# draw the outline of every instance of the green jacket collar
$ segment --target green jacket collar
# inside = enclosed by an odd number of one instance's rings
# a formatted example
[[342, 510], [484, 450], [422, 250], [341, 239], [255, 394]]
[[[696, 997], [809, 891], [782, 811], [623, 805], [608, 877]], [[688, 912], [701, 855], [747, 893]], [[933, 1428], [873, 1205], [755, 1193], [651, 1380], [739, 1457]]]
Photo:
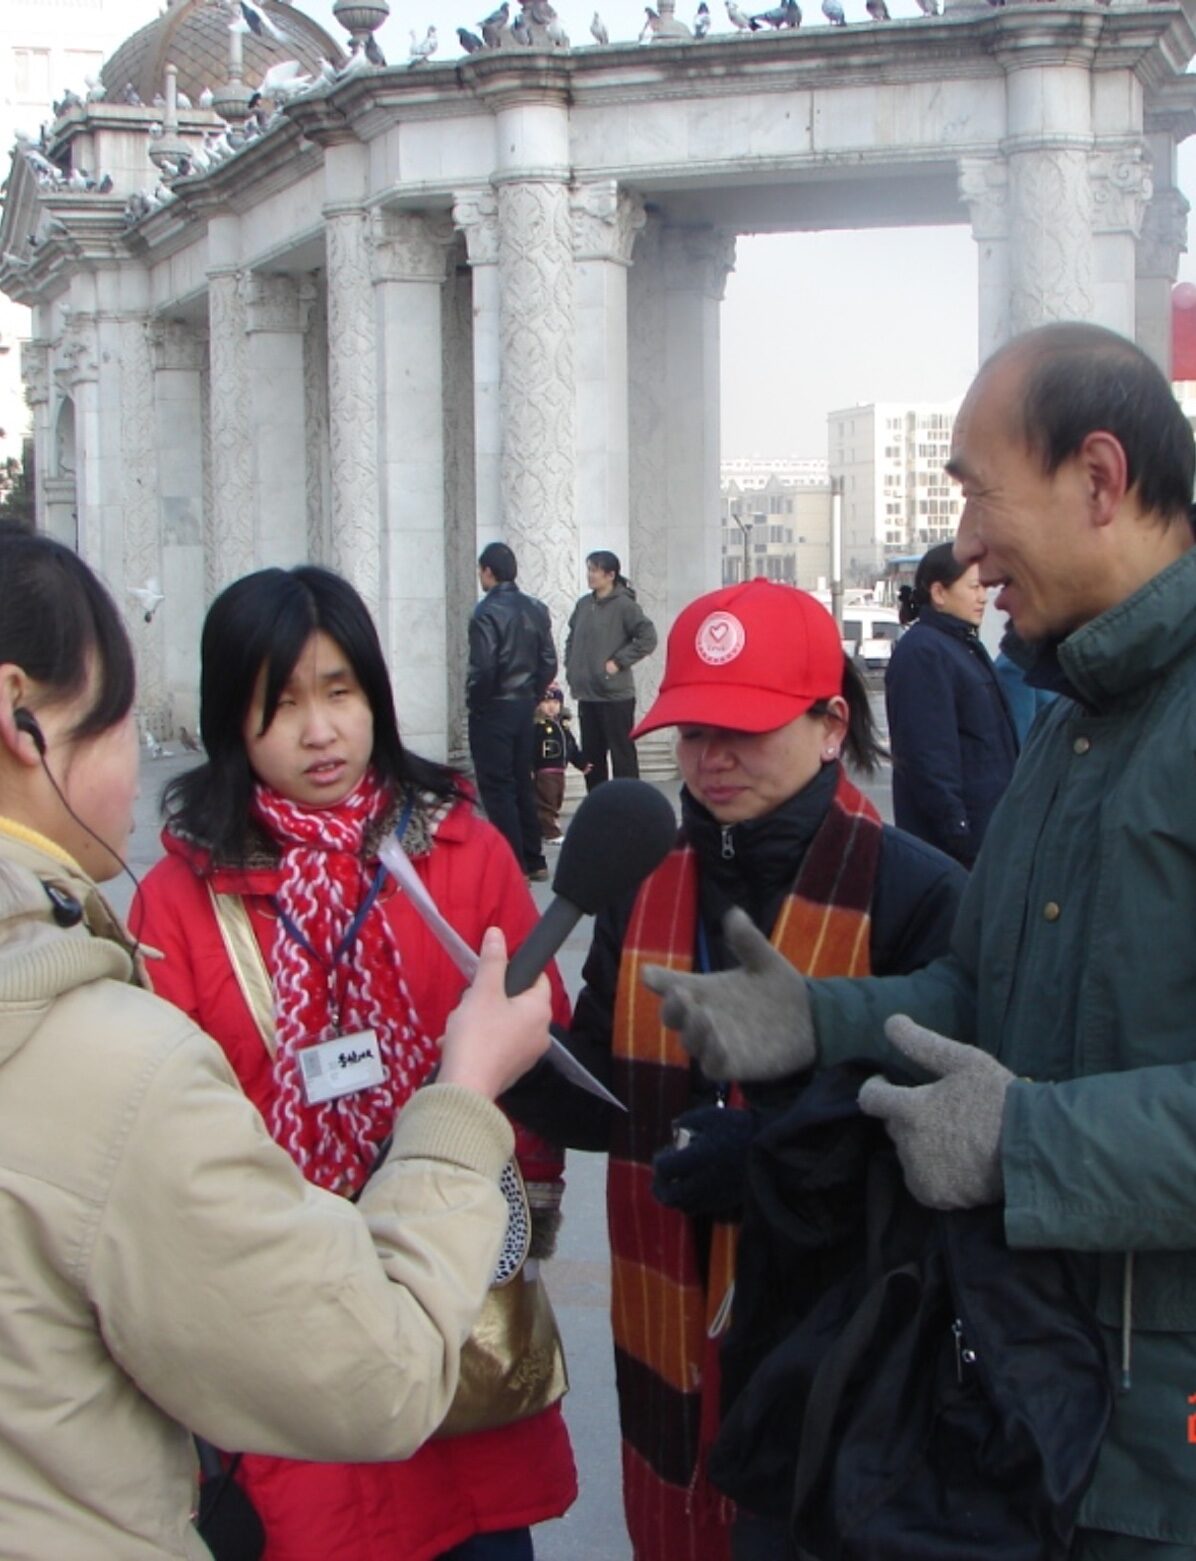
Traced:
[[[1177, 661], [1196, 650], [1196, 548], [1192, 549], [1124, 600], [1081, 627], [1057, 645], [1042, 646], [1032, 658], [1031, 684], [1053, 688], [1097, 711], [1157, 680]], [[1057, 666], [1059, 677], [1050, 675]]]

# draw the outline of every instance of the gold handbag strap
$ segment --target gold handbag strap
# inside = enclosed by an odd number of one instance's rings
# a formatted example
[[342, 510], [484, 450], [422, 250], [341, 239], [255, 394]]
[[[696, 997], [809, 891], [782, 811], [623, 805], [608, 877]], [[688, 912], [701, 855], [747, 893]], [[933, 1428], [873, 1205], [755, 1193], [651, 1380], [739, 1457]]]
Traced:
[[209, 883], [208, 891], [217, 925], [236, 980], [246, 1004], [258, 1028], [270, 1057], [275, 1057], [274, 997], [272, 983], [243, 898], [237, 894], [217, 894]]

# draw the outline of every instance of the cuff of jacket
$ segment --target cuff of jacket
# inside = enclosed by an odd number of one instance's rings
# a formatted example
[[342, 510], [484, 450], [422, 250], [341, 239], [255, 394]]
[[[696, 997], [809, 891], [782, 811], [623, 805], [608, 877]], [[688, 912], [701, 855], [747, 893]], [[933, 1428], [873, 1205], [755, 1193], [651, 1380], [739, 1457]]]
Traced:
[[514, 1151], [514, 1132], [501, 1110], [475, 1091], [453, 1084], [436, 1083], [417, 1091], [403, 1108], [398, 1121], [389, 1160], [422, 1158], [447, 1161], [496, 1179]]

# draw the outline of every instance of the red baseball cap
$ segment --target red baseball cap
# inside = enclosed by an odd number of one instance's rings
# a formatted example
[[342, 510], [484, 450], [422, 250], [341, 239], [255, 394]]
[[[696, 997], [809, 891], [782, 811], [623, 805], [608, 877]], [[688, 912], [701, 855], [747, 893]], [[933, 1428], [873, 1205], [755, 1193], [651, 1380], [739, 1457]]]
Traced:
[[788, 585], [757, 579], [703, 595], [681, 611], [669, 635], [665, 671], [657, 699], [631, 734], [635, 738], [667, 725], [706, 725], [753, 733], [773, 730], [801, 716], [816, 702], [842, 693], [845, 659], [839, 629], [829, 612], [812, 595]]

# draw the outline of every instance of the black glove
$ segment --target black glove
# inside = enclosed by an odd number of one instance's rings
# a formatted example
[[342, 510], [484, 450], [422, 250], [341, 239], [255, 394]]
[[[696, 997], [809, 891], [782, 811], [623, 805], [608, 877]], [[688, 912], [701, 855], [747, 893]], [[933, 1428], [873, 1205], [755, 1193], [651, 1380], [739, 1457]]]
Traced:
[[747, 1110], [709, 1105], [685, 1111], [675, 1122], [676, 1138], [674, 1146], [662, 1148], [653, 1156], [653, 1194], [662, 1204], [691, 1216], [707, 1216], [725, 1219], [738, 1218], [742, 1211], [748, 1156], [755, 1129], [753, 1114]]

